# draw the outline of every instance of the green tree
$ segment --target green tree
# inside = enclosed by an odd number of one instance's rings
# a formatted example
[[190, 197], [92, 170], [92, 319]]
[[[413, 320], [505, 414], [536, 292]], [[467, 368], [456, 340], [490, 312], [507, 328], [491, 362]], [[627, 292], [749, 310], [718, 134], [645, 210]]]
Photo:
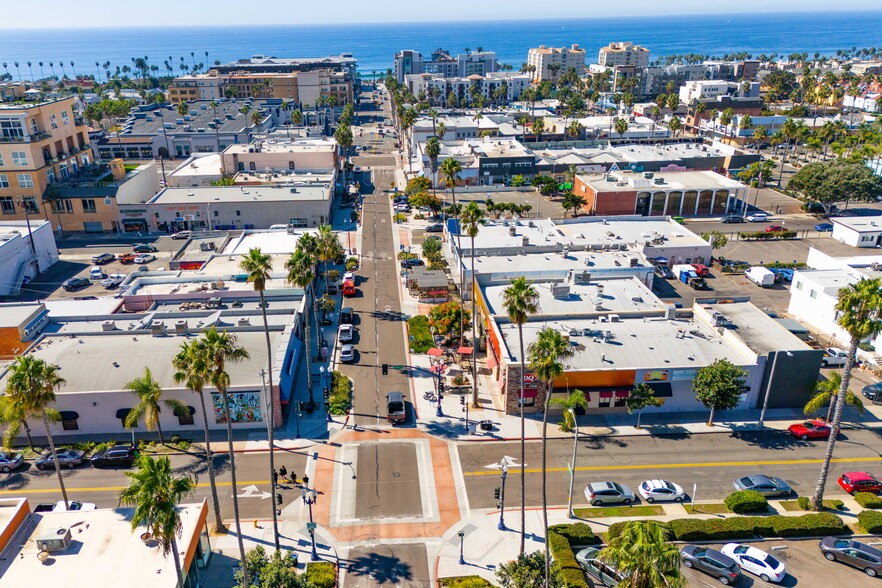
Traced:
[[562, 588], [566, 585], [561, 576], [558, 565], [554, 565], [551, 569], [551, 576], [546, 583], [546, 577], [548, 573], [548, 560], [538, 551], [531, 554], [520, 553], [517, 559], [500, 565], [495, 572], [496, 578], [502, 588], [540, 588], [550, 586], [557, 588]]
[[225, 533], [227, 528], [221, 517], [220, 506], [217, 493], [216, 478], [210, 441], [210, 433], [208, 423], [209, 413], [207, 412], [203, 390], [208, 378], [208, 368], [205, 355], [201, 351], [197, 341], [188, 341], [181, 343], [179, 351], [172, 360], [172, 365], [175, 371], [173, 377], [176, 383], [184, 383], [186, 387], [198, 396], [202, 415], [205, 452], [205, 462], [208, 473], [215, 519], [215, 529], [217, 533]]
[[573, 216], [578, 216], [578, 211], [587, 204], [586, 198], [572, 192], [566, 192], [563, 196], [561, 204], [566, 216], [567, 211], [573, 210]]
[[405, 196], [409, 197], [419, 193], [423, 193], [428, 191], [432, 187], [432, 183], [430, 179], [423, 176], [418, 176], [408, 180], [404, 192]]
[[[288, 271], [287, 281], [302, 288], [305, 294], [312, 296], [313, 289], [312, 285], [315, 278], [315, 258], [314, 253], [315, 249], [308, 244], [303, 244], [303, 237], [298, 242], [294, 253], [290, 256], [285, 265]], [[311, 364], [313, 356], [310, 337], [311, 325], [309, 318], [310, 310], [314, 305], [311, 303], [306, 305], [306, 312], [304, 333], [305, 337], [305, 349], [307, 381], [310, 397], [312, 396], [312, 387]]]
[[342, 148], [344, 164], [342, 167], [343, 175], [343, 185], [346, 186], [347, 179], [346, 175], [347, 167], [345, 163], [348, 162], [348, 155], [349, 149], [353, 143], [353, 135], [349, 125], [342, 124], [335, 130], [334, 137], [337, 143]]
[[640, 423], [643, 410], [648, 407], [657, 407], [661, 406], [661, 402], [656, 398], [651, 387], [644, 383], [638, 383], [631, 391], [625, 402], [629, 415], [636, 411], [638, 414], [638, 419], [636, 428], [640, 428]]
[[[265, 293], [267, 282], [271, 278], [272, 264], [272, 256], [263, 253], [259, 248], [251, 248], [248, 253], [240, 262], [240, 267], [247, 275], [247, 282], [253, 284], [254, 291], [258, 291], [263, 322], [267, 357], [267, 366], [266, 370], [269, 394], [273, 398], [273, 375], [272, 358], [273, 352], [270, 339], [266, 309], [267, 305], [265, 297]], [[273, 420], [275, 408], [274, 399], [269, 410], [273, 413], [264, 416], [272, 424], [268, 428], [268, 436], [270, 472], [275, 472], [274, 461], [274, 435], [273, 431], [275, 424]], [[276, 551], [280, 550], [277, 513], [275, 505], [272, 505], [273, 525]], [[276, 493], [275, 476], [271, 476], [271, 493], [274, 497]]]
[[457, 327], [461, 324], [468, 328], [470, 321], [470, 316], [467, 310], [463, 309], [461, 305], [455, 301], [451, 301], [434, 306], [429, 313], [429, 322], [435, 334], [444, 337], [453, 337]]
[[747, 373], [743, 368], [734, 365], [726, 359], [717, 359], [711, 364], [699, 369], [693, 382], [693, 388], [696, 394], [696, 398], [710, 410], [707, 426], [713, 426], [713, 419], [715, 410], [726, 410], [735, 408], [740, 403]]
[[852, 200], [863, 201], [874, 201], [882, 196], [882, 177], [875, 175], [871, 169], [861, 161], [854, 161], [840, 158], [827, 162], [817, 162], [806, 165], [791, 178], [788, 187], [801, 193], [807, 202], [817, 202], [823, 206], [825, 214], [829, 215], [834, 204]]
[[[814, 394], [804, 408], [804, 414], [807, 416], [817, 413], [827, 406], [827, 414], [825, 419], [828, 423], [832, 417], [832, 413], [842, 380], [842, 375], [838, 372], [832, 372], [826, 380], [815, 382], [813, 389]], [[860, 415], [864, 413], [864, 406], [861, 398], [850, 391], [847, 392], [845, 403], [859, 410]]]
[[[547, 425], [550, 402], [554, 384], [554, 380], [564, 372], [563, 361], [571, 357], [574, 353], [569, 339], [562, 335], [559, 330], [547, 327], [539, 331], [537, 338], [529, 347], [529, 363], [532, 371], [546, 386], [546, 395], [543, 413], [542, 442], [543, 446], [542, 459], [542, 483], [544, 536], [548, 537], [547, 496]], [[548, 540], [545, 544], [546, 567], [545, 572], [547, 586], [549, 574], [550, 554]]]
[[27, 416], [41, 416], [66, 509], [69, 508], [69, 502], [49, 424], [50, 416], [58, 417], [57, 411], [49, 406], [56, 401], [55, 393], [66, 381], [57, 374], [59, 368], [31, 355], [22, 355], [12, 364], [7, 378], [6, 395], [14, 415]]
[[882, 331], [882, 281], [875, 279], [863, 279], [840, 290], [837, 304], [835, 308], [838, 317], [837, 322], [849, 336], [849, 345], [842, 373], [842, 379], [836, 401], [831, 425], [831, 429], [817, 486], [811, 502], [812, 509], [820, 511], [822, 507], [823, 497], [833, 453], [840, 428], [844, 408], [859, 343], [874, 337]]
[[668, 542], [671, 532], [657, 521], [642, 521], [628, 521], [624, 526], [621, 533], [611, 540], [608, 546], [601, 551], [600, 559], [610, 563], [626, 578], [617, 585], [621, 588], [680, 588], [687, 584], [680, 568], [680, 554], [677, 546]]
[[[454, 157], [449, 157], [442, 162], [440, 169], [445, 179], [445, 185], [450, 189], [453, 205], [452, 210], [452, 214], [455, 219], [458, 219], [459, 213], [459, 209], [457, 206], [455, 190], [456, 182], [459, 178], [459, 174], [462, 170], [460, 163]], [[456, 246], [458, 251], [462, 252], [461, 243], [461, 237], [462, 229], [457, 226], [456, 235]], [[464, 273], [462, 269], [462, 263], [459, 263], [460, 292], [463, 292], [464, 286]], [[461, 326], [460, 333], [460, 340], [462, 337], [463, 329]]]
[[472, 408], [479, 408], [478, 400], [476, 355], [477, 351], [477, 313], [475, 289], [475, 239], [484, 220], [485, 212], [476, 202], [470, 201], [462, 211], [462, 229], [471, 239], [470, 259], [471, 263], [471, 285], [470, 296], [472, 304], [471, 315], [476, 319], [472, 321], [472, 378], [473, 382], [472, 403]]
[[526, 184], [526, 180], [523, 175], [518, 174], [512, 177], [511, 184], [513, 187], [517, 187], [522, 186]]
[[[340, 258], [343, 254], [343, 249], [337, 234], [333, 232], [330, 224], [320, 225], [317, 240], [317, 254], [318, 260], [322, 262], [326, 268], [331, 262]], [[325, 289], [328, 290], [327, 275], [326, 280]]]
[[291, 121], [293, 125], [298, 126], [302, 125], [303, 119], [303, 115], [302, 111], [298, 109], [292, 112], [291, 117]]
[[528, 282], [524, 276], [513, 279], [511, 283], [503, 292], [503, 305], [510, 321], [518, 326], [520, 369], [518, 399], [520, 421], [521, 469], [521, 522], [520, 555], [524, 556], [525, 544], [525, 430], [524, 405], [524, 377], [526, 373], [526, 351], [523, 338], [523, 326], [527, 321], [530, 315], [536, 314], [539, 310], [539, 295], [535, 288]]
[[165, 558], [172, 554], [177, 576], [177, 586], [182, 587], [184, 581], [177, 540], [182, 534], [183, 527], [178, 510], [178, 504], [195, 490], [195, 481], [188, 475], [176, 476], [167, 456], [160, 456], [156, 460], [145, 454], [141, 454], [136, 463], [137, 470], [124, 473], [131, 481], [128, 487], [121, 491], [119, 499], [121, 504], [134, 507], [134, 512], [131, 519], [131, 528], [133, 532], [140, 526], [146, 526], [148, 532], [157, 543]]
[[[124, 425], [128, 428], [137, 427], [140, 420], [144, 418], [145, 428], [149, 431], [157, 429], [160, 443], [164, 444], [160, 418], [160, 401], [162, 394], [162, 387], [153, 377], [149, 368], [145, 367], [143, 376], [134, 379], [125, 384], [125, 388], [135, 394], [139, 399], [138, 403], [132, 408], [126, 417]], [[162, 402], [173, 411], [188, 411], [187, 407], [178, 399], [167, 399]]]
[[702, 233], [701, 238], [711, 243], [712, 249], [720, 249], [726, 246], [728, 242], [728, 237], [724, 234], [718, 231], [712, 231], [708, 232]]
[[432, 176], [432, 191], [434, 197], [435, 191], [435, 187], [437, 183], [438, 157], [441, 151], [441, 145], [437, 136], [433, 136], [428, 139], [425, 148], [425, 152], [430, 161]]
[[226, 425], [230, 466], [231, 484], [237, 538], [241, 561], [244, 569], [246, 565], [243, 535], [239, 511], [235, 456], [233, 442], [231, 416], [229, 405], [228, 389], [230, 384], [230, 379], [226, 369], [227, 363], [237, 363], [249, 357], [248, 352], [238, 345], [236, 335], [225, 332], [219, 332], [213, 325], [210, 329], [204, 331], [198, 342], [199, 353], [204, 354], [204, 361], [207, 369], [208, 381], [220, 394], [223, 406], [223, 413], [222, 417]]
[[408, 198], [408, 202], [412, 207], [419, 208], [428, 207], [433, 214], [441, 210], [441, 201], [434, 195], [427, 192], [419, 192]]
[[[248, 552], [248, 567], [250, 575], [250, 584], [256, 588], [316, 588], [313, 584], [308, 581], [305, 574], [298, 574], [297, 569], [290, 557], [279, 552], [275, 552], [269, 557], [261, 545]], [[237, 588], [242, 586], [243, 574], [237, 570], [234, 575]]]
[[671, 132], [674, 133], [674, 136], [677, 137], [682, 127], [682, 124], [679, 117], [673, 116], [668, 124], [668, 127]]
[[533, 119], [531, 127], [533, 133], [536, 138], [537, 143], [541, 140], [541, 136], [545, 129], [545, 123], [544, 118], [538, 117]]
[[615, 131], [619, 136], [619, 138], [623, 138], [629, 127], [627, 119], [619, 117], [615, 119], [614, 123], [614, 127]]

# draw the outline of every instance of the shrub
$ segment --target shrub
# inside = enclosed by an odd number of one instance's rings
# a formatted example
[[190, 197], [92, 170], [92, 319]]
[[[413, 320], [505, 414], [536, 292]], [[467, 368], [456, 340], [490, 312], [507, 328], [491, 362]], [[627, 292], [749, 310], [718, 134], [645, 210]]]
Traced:
[[548, 535], [549, 547], [553, 557], [558, 566], [565, 585], [569, 588], [588, 588], [584, 578], [584, 572], [576, 559], [569, 541], [567, 537], [555, 531], [550, 529]]
[[411, 348], [414, 353], [424, 353], [434, 346], [434, 340], [429, 329], [429, 321], [427, 316], [423, 315], [417, 315], [408, 320], [408, 332], [410, 339], [410, 344]]
[[800, 496], [797, 498], [797, 502], [801, 510], [809, 510], [810, 508], [810, 500], [808, 497]]
[[878, 509], [882, 508], [882, 499], [877, 495], [867, 492], [859, 492], [854, 495], [855, 500], [862, 508], [874, 509]]
[[351, 382], [348, 377], [337, 371], [332, 372], [330, 395], [329, 401], [330, 405], [330, 413], [334, 415], [346, 415], [351, 406]]
[[846, 528], [843, 522], [837, 515], [827, 512], [802, 515], [797, 517], [781, 516], [767, 517], [772, 519], [772, 534], [779, 537], [799, 537], [843, 534]]
[[175, 434], [170, 437], [170, 441], [172, 444], [176, 444], [180, 442], [182, 440], [181, 439], [180, 435]]
[[[825, 512], [793, 516], [776, 515], [759, 517], [736, 517], [708, 519], [675, 519], [664, 525], [672, 531], [672, 539], [680, 541], [724, 541], [736, 539], [745, 539], [757, 536], [772, 537], [803, 537], [829, 535], [840, 535], [847, 532], [845, 525], [837, 515]], [[607, 533], [608, 541], [620, 534], [624, 523], [613, 523]], [[863, 511], [872, 515], [878, 515], [876, 531], [867, 530], [872, 533], [882, 532], [882, 514], [874, 511]]]
[[858, 514], [858, 520], [861, 526], [867, 533], [874, 534], [878, 534], [882, 533], [882, 512], [871, 510], [864, 510]]
[[334, 588], [337, 582], [335, 566], [329, 562], [309, 562], [306, 568], [306, 580], [317, 588]]
[[577, 547], [592, 546], [601, 543], [600, 537], [595, 536], [588, 524], [579, 522], [580, 523], [552, 525], [550, 530], [566, 538], [572, 547]]
[[731, 511], [739, 514], [765, 512], [768, 508], [768, 502], [766, 498], [758, 492], [751, 490], [744, 490], [742, 491], [737, 491], [729, 495], [724, 501], [727, 508]]
[[351, 257], [346, 260], [345, 267], [346, 271], [354, 271], [358, 269], [359, 265], [358, 257]]
[[399, 260], [403, 260], [414, 259], [419, 257], [416, 253], [412, 253], [405, 251], [400, 251], [398, 254], [397, 259]]
[[764, 231], [760, 232], [739, 232], [739, 240], [767, 240], [790, 239], [795, 239], [798, 234], [794, 231], [785, 231], [767, 232]]
[[449, 578], [439, 578], [439, 585], [444, 588], [492, 588], [493, 585], [481, 576], [468, 576]]
[[181, 441], [177, 443], [178, 449], [181, 451], [187, 451], [189, 450], [191, 445], [190, 442], [186, 441]]

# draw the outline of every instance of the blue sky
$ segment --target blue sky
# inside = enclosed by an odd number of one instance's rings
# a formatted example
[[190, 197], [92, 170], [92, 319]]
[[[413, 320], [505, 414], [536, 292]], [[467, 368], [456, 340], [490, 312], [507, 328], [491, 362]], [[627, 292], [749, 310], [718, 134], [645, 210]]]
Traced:
[[[151, 26], [169, 25], [173, 20], [185, 25], [287, 24], [446, 21], [460, 20], [545, 19], [611, 16], [675, 14], [720, 12], [725, 13], [748, 13], [778, 11], [830, 10], [833, 6], [829, 0], [741, 0], [716, 6], [703, 0], [631, 0], [626, 3], [604, 3], [581, 0], [558, 0], [548, 3], [524, 0], [446, 0], [442, 2], [422, 2], [410, 0], [338, 0], [317, 4], [303, 0], [151, 0], [144, 2], [109, 0], [89, 0], [82, 2], [67, 0], [39, 0], [35, 3], [9, 0], [0, 3], [0, 28], [25, 28]], [[879, 0], [837, 0], [835, 10], [879, 10], [882, 6]]]

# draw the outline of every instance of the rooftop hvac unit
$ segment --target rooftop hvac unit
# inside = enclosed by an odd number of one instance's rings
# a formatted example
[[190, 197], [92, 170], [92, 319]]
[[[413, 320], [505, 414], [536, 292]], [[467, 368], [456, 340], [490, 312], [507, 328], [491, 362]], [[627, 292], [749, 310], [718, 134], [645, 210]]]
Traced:
[[247, 317], [240, 317], [237, 322], [238, 327], [239, 326], [250, 326], [250, 319]]
[[554, 298], [568, 298], [570, 294], [570, 288], [569, 284], [558, 284], [556, 283], [551, 285], [551, 291]]
[[510, 226], [508, 232], [510, 236], [515, 236], [516, 234], [516, 227], [514, 226]]
[[568, 332], [568, 336], [573, 337], [580, 336], [583, 334], [582, 331], [573, 329], [575, 330], [571, 330]]
[[109, 331], [114, 331], [116, 328], [115, 322], [111, 320], [105, 320], [102, 324], [102, 331], [108, 332]]
[[65, 528], [60, 528], [53, 531], [50, 531], [36, 539], [37, 550], [51, 552], [64, 551], [70, 546], [71, 540], [71, 534], [69, 529]]
[[525, 247], [529, 245], [529, 237], [527, 236], [523, 236], [522, 239], [522, 246]]
[[609, 316], [610, 322], [619, 322], [620, 318], [618, 314], [610, 314]]
[[589, 284], [591, 275], [590, 272], [582, 271], [584, 272], [578, 272], [574, 274], [574, 284]]
[[654, 178], [654, 184], [656, 185], [660, 185], [665, 183], [665, 181], [663, 177], [656, 177], [658, 178]]
[[638, 258], [634, 257], [631, 257], [629, 260], [630, 267], [635, 267], [637, 266], [639, 262]]
[[204, 252], [210, 251], [214, 251], [216, 247], [214, 242], [212, 241], [206, 241], [208, 242], [204, 242], [200, 243], [200, 250]]
[[153, 321], [150, 328], [152, 336], [156, 337], [160, 336], [164, 336], [166, 333], [166, 329], [165, 324], [161, 321]]
[[175, 326], [175, 335], [185, 335], [189, 333], [188, 324], [185, 319], [181, 319], [176, 321]]

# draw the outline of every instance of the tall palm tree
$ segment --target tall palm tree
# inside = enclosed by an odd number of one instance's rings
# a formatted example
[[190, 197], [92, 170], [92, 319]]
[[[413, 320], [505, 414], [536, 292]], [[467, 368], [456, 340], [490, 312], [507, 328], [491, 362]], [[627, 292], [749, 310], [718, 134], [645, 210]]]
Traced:
[[[825, 381], [816, 381], [814, 385], [814, 394], [804, 408], [804, 414], [807, 416], [819, 412], [826, 406], [827, 410], [826, 421], [830, 421], [838, 392], [841, 385], [842, 375], [838, 372], [832, 372]], [[861, 415], [864, 411], [864, 407], [863, 403], [859, 397], [848, 390], [845, 402], [858, 410]]]
[[[459, 216], [455, 193], [455, 186], [456, 182], [459, 178], [459, 174], [462, 170], [460, 163], [454, 157], [449, 157], [440, 164], [440, 169], [445, 179], [446, 187], [450, 187], [453, 205], [453, 215], [456, 220]], [[461, 255], [461, 227], [457, 227], [456, 235], [457, 245], [457, 256]], [[462, 270], [462, 264], [460, 259], [459, 265], [460, 287], [460, 292], [463, 292], [463, 284], [464, 274]], [[461, 318], [460, 322], [459, 339], [462, 340], [462, 313], [459, 314]]]
[[473, 381], [472, 408], [478, 408], [477, 375], [476, 363], [477, 347], [477, 323], [475, 287], [475, 239], [485, 216], [485, 210], [479, 206], [476, 202], [472, 201], [467, 204], [462, 212], [462, 229], [471, 237], [471, 290], [470, 295], [472, 303], [472, 376]]
[[437, 182], [438, 160], [441, 150], [441, 145], [437, 136], [433, 136], [428, 139], [425, 148], [425, 152], [430, 162], [432, 177], [432, 193], [435, 197], [435, 190]]
[[621, 533], [610, 541], [609, 545], [600, 552], [600, 559], [610, 563], [626, 578], [618, 585], [630, 588], [679, 588], [686, 585], [686, 580], [680, 569], [680, 554], [677, 546], [668, 542], [671, 532], [656, 521], [629, 521], [624, 526]]
[[14, 444], [16, 439], [22, 428], [24, 428], [29, 448], [33, 451], [33, 442], [30, 427], [26, 420], [28, 416], [22, 409], [21, 405], [14, 404], [8, 396], [0, 396], [0, 423], [4, 428], [2, 438], [2, 446], [6, 449], [10, 449]]
[[[253, 284], [254, 290], [259, 293], [264, 329], [267, 357], [267, 366], [268, 392], [270, 400], [270, 405], [267, 409], [268, 413], [265, 417], [270, 425], [268, 429], [268, 439], [270, 464], [271, 495], [275, 498], [276, 492], [274, 458], [274, 415], [275, 407], [273, 387], [272, 350], [269, 333], [266, 309], [267, 305], [265, 298], [266, 282], [271, 278], [270, 273], [272, 269], [272, 257], [267, 254], [263, 254], [259, 248], [251, 248], [248, 253], [240, 263], [240, 267], [248, 274], [247, 281]], [[274, 504], [272, 504], [273, 525], [276, 551], [280, 551], [277, 511]]]
[[24, 355], [19, 357], [11, 367], [7, 381], [6, 393], [15, 411], [22, 415], [41, 417], [54, 463], [66, 510], [70, 506], [49, 424], [49, 412], [59, 413], [48, 406], [56, 401], [55, 391], [62, 386], [66, 381], [57, 374], [59, 368], [31, 355]]
[[838, 303], [835, 308], [839, 318], [837, 322], [848, 334], [850, 339], [840, 387], [837, 395], [831, 429], [817, 486], [811, 502], [813, 510], [821, 510], [825, 487], [837, 437], [839, 433], [843, 410], [845, 405], [852, 372], [859, 343], [882, 332], [882, 295], [880, 289], [882, 283], [879, 278], [861, 280], [839, 291]]
[[324, 273], [326, 292], [328, 288], [328, 279], [327, 272], [329, 262], [336, 260], [342, 255], [343, 251], [342, 246], [336, 233], [334, 233], [330, 224], [320, 225], [317, 240], [317, 257], [324, 265]]
[[[542, 456], [542, 485], [543, 507], [543, 521], [546, 538], [548, 533], [547, 498], [547, 428], [548, 414], [553, 386], [555, 378], [562, 374], [564, 370], [562, 361], [572, 356], [574, 352], [568, 339], [557, 330], [546, 327], [539, 332], [536, 340], [529, 348], [529, 361], [531, 370], [546, 386], [546, 395], [543, 413], [542, 441], [543, 447]], [[548, 584], [550, 559], [549, 545], [546, 539], [546, 566], [545, 575], [547, 588]]]
[[[157, 428], [160, 443], [164, 444], [163, 436], [160, 419], [160, 400], [162, 393], [162, 387], [153, 377], [149, 368], [145, 367], [143, 376], [134, 379], [125, 384], [125, 388], [140, 398], [138, 403], [130, 411], [125, 420], [125, 427], [130, 428], [137, 427], [140, 419], [144, 417], [145, 427], [149, 432]], [[180, 414], [184, 414], [189, 409], [178, 399], [167, 399], [163, 401], [166, 406]]]
[[518, 326], [520, 367], [520, 378], [518, 396], [521, 436], [521, 525], [520, 554], [524, 555], [525, 545], [525, 429], [524, 406], [524, 386], [526, 355], [523, 338], [523, 325], [527, 322], [529, 315], [539, 312], [539, 294], [532, 285], [528, 283], [525, 277], [521, 276], [513, 280], [503, 293], [503, 305], [510, 321]]
[[205, 356], [201, 351], [197, 341], [186, 341], [180, 345], [179, 353], [172, 359], [172, 365], [175, 370], [173, 377], [176, 383], [183, 383], [198, 396], [203, 417], [203, 427], [206, 463], [208, 471], [217, 532], [224, 533], [227, 529], [221, 516], [214, 469], [213, 458], [210, 442], [210, 433], [208, 423], [209, 414], [206, 409], [205, 400], [203, 390], [208, 378], [208, 369]]
[[555, 398], [551, 400], [551, 405], [561, 407], [563, 410], [564, 421], [560, 424], [563, 431], [573, 430], [573, 453], [570, 474], [569, 502], [570, 506], [568, 513], [569, 518], [574, 518], [572, 507], [572, 495], [577, 457], [578, 439], [578, 431], [575, 410], [580, 407], [583, 409], [588, 408], [588, 401], [584, 392], [580, 390], [574, 390], [565, 398]]
[[198, 340], [199, 352], [205, 354], [204, 360], [207, 368], [208, 380], [218, 391], [222, 398], [224, 412], [223, 417], [226, 423], [231, 477], [231, 486], [238, 544], [244, 577], [244, 588], [248, 588], [248, 573], [239, 510], [236, 473], [232, 434], [231, 415], [229, 407], [228, 389], [230, 382], [229, 376], [225, 369], [227, 362], [239, 362], [249, 357], [248, 352], [237, 344], [236, 336], [225, 332], [218, 332], [214, 326], [203, 333], [202, 337]]
[[[303, 246], [303, 238], [301, 238], [295, 251], [286, 262], [285, 266], [288, 271], [287, 281], [304, 289], [304, 292], [312, 292], [312, 286], [315, 276], [315, 265], [314, 250]], [[312, 403], [313, 399], [311, 370], [312, 352], [310, 333], [311, 329], [309, 315], [313, 304], [310, 302], [305, 305], [306, 309], [306, 315], [304, 323], [305, 347], [307, 382], [309, 393], [309, 402]]]
[[165, 557], [172, 554], [179, 587], [183, 586], [184, 580], [177, 542], [182, 533], [183, 527], [178, 510], [178, 504], [195, 490], [195, 481], [188, 475], [176, 476], [167, 455], [154, 459], [143, 453], [136, 463], [138, 470], [124, 473], [131, 481], [128, 487], [121, 491], [119, 498], [120, 503], [134, 508], [131, 524], [132, 531], [143, 525], [156, 541]]

